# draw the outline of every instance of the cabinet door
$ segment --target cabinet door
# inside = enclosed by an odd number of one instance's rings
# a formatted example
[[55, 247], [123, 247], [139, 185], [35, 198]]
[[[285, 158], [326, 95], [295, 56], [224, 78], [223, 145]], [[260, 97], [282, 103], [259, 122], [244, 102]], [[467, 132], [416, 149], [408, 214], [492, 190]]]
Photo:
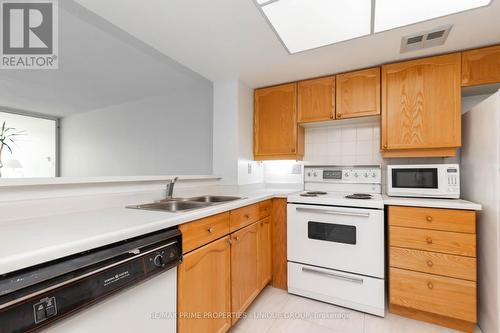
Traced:
[[302, 81], [298, 82], [298, 113], [299, 123], [311, 122], [329, 120], [333, 119], [335, 114], [335, 76], [321, 78]]
[[271, 267], [271, 229], [270, 218], [268, 217], [258, 222], [258, 267], [259, 285], [259, 289], [263, 289], [270, 281], [272, 276]]
[[254, 103], [254, 156], [256, 160], [275, 159], [302, 159], [303, 155], [304, 144], [303, 140], [304, 134], [304, 129], [298, 127], [297, 120], [297, 87], [296, 83], [288, 84], [255, 90]]
[[382, 66], [382, 143], [385, 157], [441, 156], [455, 156], [455, 148], [461, 146], [461, 120], [460, 53], [420, 59]]
[[[178, 333], [195, 333], [199, 332], [216, 333], [222, 333], [228, 331], [231, 325], [231, 319], [222, 316], [211, 318], [202, 316], [207, 313], [219, 314], [224, 313], [230, 313], [231, 307], [230, 260], [231, 256], [229, 240], [229, 235], [185, 255], [178, 271]], [[201, 314], [202, 318], [195, 318], [196, 314]]]
[[473, 86], [477, 85], [499, 83], [500, 81], [500, 45], [496, 46], [466, 51], [462, 53], [462, 86]]
[[233, 318], [233, 323], [237, 321], [238, 314], [246, 310], [250, 304], [259, 293], [258, 268], [258, 222], [231, 234], [231, 274], [232, 310], [235, 315]]
[[336, 110], [336, 119], [342, 119], [376, 115], [380, 115], [380, 67], [363, 70], [337, 75]]

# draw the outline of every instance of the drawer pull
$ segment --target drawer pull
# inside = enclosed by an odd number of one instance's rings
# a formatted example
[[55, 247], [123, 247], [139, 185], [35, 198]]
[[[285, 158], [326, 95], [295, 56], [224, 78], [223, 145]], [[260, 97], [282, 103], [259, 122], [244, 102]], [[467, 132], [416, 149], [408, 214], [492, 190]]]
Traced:
[[433, 267], [433, 262], [430, 260], [427, 261], [427, 266], [432, 267]]
[[428, 222], [432, 222], [433, 219], [432, 216], [427, 216], [426, 219]]
[[432, 244], [433, 242], [432, 238], [428, 237], [426, 239], [427, 244]]
[[250, 217], [250, 215], [248, 214], [244, 214], [244, 218], [249, 219]]
[[240, 239], [239, 235], [238, 237], [237, 235], [234, 239], [237, 241], [241, 240]]
[[210, 227], [206, 230], [210, 233], [213, 233], [215, 229], [214, 227]]
[[430, 288], [432, 290], [434, 287], [432, 283], [433, 282], [428, 282], [427, 286], [429, 290]]
[[310, 273], [327, 276], [336, 279], [350, 282], [359, 284], [363, 284], [364, 280], [359, 278], [354, 278], [345, 276], [338, 274], [313, 269], [305, 267], [302, 267], [302, 271], [306, 273]]

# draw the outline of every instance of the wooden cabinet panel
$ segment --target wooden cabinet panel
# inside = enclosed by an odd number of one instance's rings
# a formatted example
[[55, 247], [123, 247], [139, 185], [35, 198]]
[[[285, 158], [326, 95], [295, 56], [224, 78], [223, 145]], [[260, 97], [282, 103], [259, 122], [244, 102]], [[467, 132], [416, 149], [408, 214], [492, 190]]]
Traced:
[[287, 198], [275, 198], [272, 202], [271, 227], [271, 239], [272, 249], [271, 254], [272, 258], [271, 262], [272, 266], [272, 286], [276, 288], [287, 290], [287, 210]]
[[333, 119], [335, 114], [335, 76], [312, 79], [298, 82], [298, 122], [301, 123], [321, 121]]
[[254, 99], [254, 157], [257, 160], [274, 159], [302, 159], [304, 152], [304, 129], [298, 126], [297, 119], [297, 83], [288, 84], [255, 90]]
[[460, 53], [426, 58], [386, 65], [382, 66], [382, 120], [381, 124], [383, 149], [385, 157], [438, 156], [455, 156], [455, 148], [461, 146], [461, 89], [460, 85], [461, 59]]
[[263, 219], [271, 215], [272, 205], [272, 201], [271, 199], [269, 200], [263, 201], [259, 203], [259, 219]]
[[336, 119], [342, 119], [376, 115], [380, 115], [381, 100], [380, 91], [380, 67], [368, 69], [347, 73], [337, 75], [336, 92]]
[[451, 255], [433, 252], [414, 250], [394, 247], [390, 247], [390, 256], [389, 263], [391, 267], [404, 269], [432, 274], [468, 280], [472, 281], [476, 281], [476, 271], [477, 267], [476, 258]]
[[472, 86], [486, 84], [500, 83], [500, 45], [490, 47], [466, 51], [462, 53], [462, 86]]
[[476, 322], [477, 317], [476, 308], [476, 286], [475, 282], [456, 279], [409, 271], [394, 268], [390, 269], [389, 293], [390, 303], [410, 308], [434, 313], [440, 315], [467, 321], [472, 322]]
[[226, 213], [219, 214], [181, 225], [179, 228], [182, 234], [182, 241], [183, 253], [186, 253], [228, 234], [229, 230], [230, 218], [229, 220], [230, 212], [224, 212]]
[[232, 232], [236, 230], [240, 229], [245, 226], [254, 223], [260, 219], [260, 211], [259, 204], [250, 205], [230, 211], [230, 231]]
[[271, 256], [271, 229], [270, 218], [268, 217], [258, 223], [258, 266], [259, 288], [262, 289], [270, 282], [272, 277]]
[[[216, 333], [222, 333], [228, 331], [231, 325], [231, 319], [222, 316], [211, 318], [202, 315], [210, 312], [216, 314], [231, 312], [231, 275], [230, 264], [231, 254], [229, 242], [229, 235], [202, 247], [184, 256], [182, 264], [178, 267], [178, 333], [195, 333], [199, 332]], [[202, 318], [193, 318], [197, 313], [201, 314]]]
[[389, 226], [389, 245], [392, 246], [435, 252], [445, 253], [464, 256], [476, 257], [476, 235], [474, 234], [457, 233], [431, 230]]
[[422, 207], [390, 206], [388, 209], [388, 213], [389, 225], [406, 227], [448, 231], [466, 233], [476, 233], [476, 225], [475, 221], [476, 213], [475, 211], [470, 211], [446, 209], [439, 209]]
[[233, 325], [238, 319], [240, 313], [244, 312], [258, 294], [260, 292], [258, 274], [258, 223], [255, 223], [231, 234], [231, 292], [233, 319]]

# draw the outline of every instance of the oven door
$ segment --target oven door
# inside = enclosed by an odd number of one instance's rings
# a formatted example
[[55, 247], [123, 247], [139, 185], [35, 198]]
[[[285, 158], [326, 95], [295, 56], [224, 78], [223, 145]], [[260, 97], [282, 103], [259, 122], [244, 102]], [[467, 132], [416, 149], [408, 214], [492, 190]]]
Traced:
[[287, 241], [288, 261], [300, 263], [381, 278], [384, 278], [384, 223], [383, 210], [352, 208], [329, 206], [293, 204], [288, 204], [287, 233]]
[[393, 196], [431, 197], [446, 197], [448, 194], [445, 187], [445, 177], [446, 179], [445, 169], [435, 166], [412, 166], [396, 167], [388, 166], [388, 195]]

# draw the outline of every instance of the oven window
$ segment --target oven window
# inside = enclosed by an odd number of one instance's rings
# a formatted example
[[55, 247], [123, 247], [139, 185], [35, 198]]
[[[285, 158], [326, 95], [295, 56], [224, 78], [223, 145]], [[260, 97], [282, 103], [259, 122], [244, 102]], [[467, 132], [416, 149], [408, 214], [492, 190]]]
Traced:
[[336, 224], [325, 223], [315, 222], [310, 221], [308, 224], [308, 238], [312, 239], [339, 243], [356, 245], [356, 228], [355, 226]]
[[392, 188], [415, 188], [434, 189], [438, 189], [438, 181], [437, 168], [423, 168], [419, 169], [413, 168], [415, 169], [392, 169]]

